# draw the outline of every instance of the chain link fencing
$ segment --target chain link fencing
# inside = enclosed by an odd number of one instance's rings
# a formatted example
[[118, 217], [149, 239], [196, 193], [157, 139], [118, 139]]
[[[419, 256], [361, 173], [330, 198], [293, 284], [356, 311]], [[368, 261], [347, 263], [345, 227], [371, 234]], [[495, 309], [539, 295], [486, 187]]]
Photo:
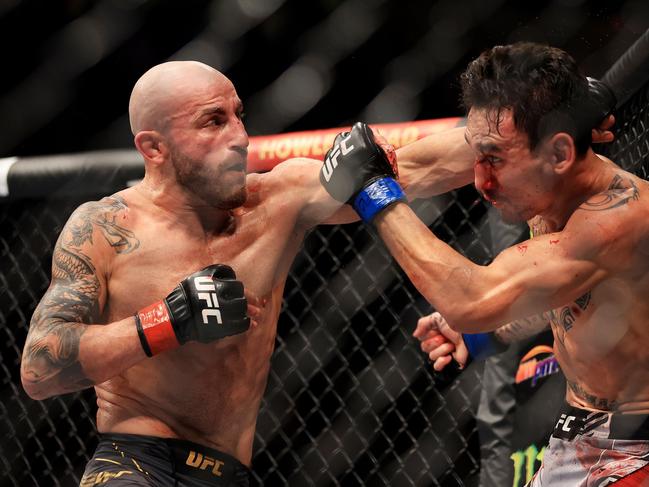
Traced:
[[[321, 226], [309, 234], [288, 278], [272, 367], [258, 422], [253, 463], [253, 485], [386, 485], [477, 486], [479, 451], [474, 415], [480, 389], [481, 367], [435, 375], [411, 334], [419, 316], [432, 310], [393, 261], [373, 230], [368, 226], [353, 224], [342, 226]], [[49, 284], [51, 255], [58, 233], [74, 208], [93, 196], [69, 198], [7, 200], [0, 204], [0, 375], [1, 379], [0, 424], [0, 486], [75, 486], [98, 440], [94, 420], [96, 408], [94, 394], [91, 390], [38, 402], [28, 398], [20, 385], [20, 356], [33, 310]], [[487, 263], [493, 258], [487, 225], [487, 208], [471, 187], [414, 204], [417, 213], [439, 237], [476, 262]], [[617, 142], [602, 148], [619, 163], [646, 178], [649, 159], [648, 114], [649, 88], [646, 83], [618, 112]]]

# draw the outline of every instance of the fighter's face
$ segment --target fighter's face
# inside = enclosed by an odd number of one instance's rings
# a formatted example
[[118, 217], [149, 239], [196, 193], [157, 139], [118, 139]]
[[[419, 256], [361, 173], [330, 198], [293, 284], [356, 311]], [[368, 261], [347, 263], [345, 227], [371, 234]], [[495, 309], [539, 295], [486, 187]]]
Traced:
[[476, 189], [501, 212], [504, 220], [511, 222], [525, 221], [540, 213], [551, 201], [551, 189], [552, 178], [547, 161], [535, 152], [530, 151], [527, 135], [514, 127], [511, 109], [501, 109], [499, 116], [494, 110], [478, 109], [471, 109], [468, 116], [465, 137], [476, 156], [474, 165]]
[[169, 141], [171, 161], [175, 169], [178, 182], [207, 205], [222, 209], [230, 209], [242, 205], [246, 199], [246, 173], [248, 137], [242, 122], [243, 107], [231, 83], [218, 80], [206, 90], [199, 90], [170, 121], [169, 132]]

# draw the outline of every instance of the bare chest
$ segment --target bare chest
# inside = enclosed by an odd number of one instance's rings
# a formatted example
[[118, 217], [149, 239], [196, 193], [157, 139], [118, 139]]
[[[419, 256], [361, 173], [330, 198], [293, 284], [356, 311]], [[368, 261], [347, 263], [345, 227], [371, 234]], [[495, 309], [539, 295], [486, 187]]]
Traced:
[[229, 231], [206, 237], [181, 226], [164, 223], [153, 224], [146, 221], [132, 230], [139, 242], [137, 249], [129, 254], [117, 256], [113, 261], [107, 281], [106, 322], [120, 319], [156, 300], [163, 298], [185, 277], [209, 265], [217, 263], [226, 264], [233, 268], [239, 280], [243, 282], [247, 292], [259, 297], [269, 297], [282, 286], [291, 263], [301, 244], [303, 236], [295, 232], [292, 222], [270, 215], [263, 208], [239, 215]]
[[649, 347], [649, 326], [648, 309], [641, 296], [642, 283], [631, 283], [622, 279], [613, 278], [603, 282], [574, 301], [547, 313], [550, 322], [560, 349], [564, 350], [571, 361], [589, 362], [601, 361], [611, 356], [623, 357], [635, 355], [639, 342]]

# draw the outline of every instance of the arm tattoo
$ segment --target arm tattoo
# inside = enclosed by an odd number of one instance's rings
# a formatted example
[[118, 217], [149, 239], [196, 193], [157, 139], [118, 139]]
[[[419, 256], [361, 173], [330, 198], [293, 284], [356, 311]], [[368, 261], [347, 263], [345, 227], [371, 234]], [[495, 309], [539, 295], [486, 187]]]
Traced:
[[550, 326], [548, 318], [543, 315], [535, 315], [522, 319], [516, 320], [500, 327], [494, 331], [497, 338], [502, 342], [508, 344], [530, 337], [539, 333]]
[[70, 246], [79, 247], [86, 241], [92, 242], [93, 227], [97, 227], [111, 247], [119, 254], [124, 253], [129, 253], [138, 248], [140, 243], [133, 232], [117, 224], [116, 220], [119, 212], [128, 210], [128, 206], [121, 196], [113, 196], [97, 202], [91, 202], [81, 206], [74, 214], [78, 220], [70, 227], [71, 239]]
[[627, 204], [631, 201], [639, 199], [639, 189], [633, 180], [629, 178], [625, 181], [619, 174], [616, 174], [613, 179], [607, 190], [592, 197], [581, 205], [579, 209], [590, 211], [601, 211], [620, 207]]
[[78, 360], [80, 339], [86, 329], [86, 324], [97, 320], [99, 316], [99, 298], [100, 284], [90, 259], [79, 251], [75, 252], [64, 248], [60, 241], [54, 249], [53, 262], [53, 282], [36, 309], [31, 321], [29, 336], [26, 343], [23, 361], [24, 378], [34, 386], [40, 386], [44, 389], [52, 387], [68, 392], [91, 386], [93, 383], [86, 377]]
[[101, 285], [91, 258], [82, 252], [81, 246], [87, 242], [92, 245], [93, 229], [97, 227], [117, 254], [130, 252], [138, 248], [140, 242], [131, 231], [116, 224], [117, 212], [128, 208], [121, 197], [113, 197], [97, 202], [85, 204], [77, 210], [60, 236], [53, 253], [52, 284], [40, 302], [33, 315], [23, 357], [23, 378], [35, 389], [71, 392], [93, 385], [92, 381], [87, 378], [79, 361], [79, 350], [81, 337], [87, 329], [87, 324], [96, 323], [101, 315], [99, 301]]
[[591, 301], [591, 292], [589, 291], [574, 301], [574, 302], [567, 306], [562, 307], [560, 311], [552, 310], [550, 313], [550, 320], [557, 326], [562, 328], [566, 333], [570, 330], [575, 322], [587, 309]]
[[585, 391], [578, 383], [568, 380], [567, 383], [569, 388], [574, 392], [577, 397], [586, 402], [588, 406], [598, 409], [608, 411], [614, 411], [620, 406], [618, 401], [606, 398], [601, 398], [593, 395]]

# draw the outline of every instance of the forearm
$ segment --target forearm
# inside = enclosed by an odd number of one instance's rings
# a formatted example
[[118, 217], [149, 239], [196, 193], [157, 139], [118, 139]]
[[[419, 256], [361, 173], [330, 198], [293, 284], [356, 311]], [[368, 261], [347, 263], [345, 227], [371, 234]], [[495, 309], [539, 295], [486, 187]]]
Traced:
[[474, 179], [473, 164], [475, 157], [464, 138], [464, 127], [454, 129], [430, 135], [405, 146], [397, 150], [397, 157], [399, 168], [400, 182], [410, 200], [417, 198], [424, 198], [444, 193], [462, 186], [472, 183]]
[[105, 325], [88, 325], [81, 323], [65, 323], [54, 320], [40, 322], [31, 330], [24, 348], [21, 366], [21, 376], [24, 387], [29, 396], [35, 399], [43, 399], [56, 395], [78, 391], [106, 381], [134, 365], [146, 357], [139, 340], [134, 318], [130, 317], [123, 320]]
[[389, 250], [421, 294], [444, 316], [454, 330], [473, 333], [493, 330], [511, 320], [503, 295], [495, 294], [489, 296], [488, 292], [494, 280], [488, 281], [485, 267], [474, 264], [440, 240], [421, 222], [406, 204], [397, 204], [378, 215], [374, 221], [378, 231]]

